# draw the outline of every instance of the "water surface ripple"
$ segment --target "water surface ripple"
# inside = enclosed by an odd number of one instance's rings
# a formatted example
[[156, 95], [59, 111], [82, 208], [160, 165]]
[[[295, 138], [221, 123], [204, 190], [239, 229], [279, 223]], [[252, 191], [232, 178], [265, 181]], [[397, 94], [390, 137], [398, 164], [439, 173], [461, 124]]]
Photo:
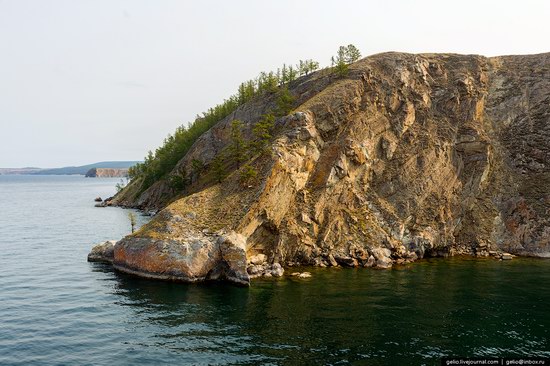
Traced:
[[411, 364], [437, 365], [443, 356], [499, 357], [524, 355], [550, 357], [550, 260], [518, 259], [507, 262], [467, 259], [427, 260], [389, 271], [354, 269], [312, 270], [312, 279], [257, 280], [250, 289], [217, 284], [195, 285], [149, 281], [114, 272], [108, 265], [86, 263], [86, 255], [94, 242], [122, 237], [129, 229], [126, 211], [116, 208], [94, 209], [92, 200], [96, 196], [113, 195], [116, 179], [88, 179], [77, 177], [0, 176], [0, 365], [160, 365], [164, 364], [217, 365], [282, 365], [345, 364], [364, 365]]

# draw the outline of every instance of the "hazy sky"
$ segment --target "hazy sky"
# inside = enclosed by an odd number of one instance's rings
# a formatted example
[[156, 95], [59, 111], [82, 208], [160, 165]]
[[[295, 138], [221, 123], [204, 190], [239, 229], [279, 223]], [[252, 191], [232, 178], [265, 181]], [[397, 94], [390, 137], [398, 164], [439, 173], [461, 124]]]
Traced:
[[326, 66], [339, 45], [353, 43], [366, 55], [387, 51], [472, 53], [489, 55], [550, 52], [550, 1], [444, 1], [440, 0], [365, 1], [233, 0], [229, 1], [97, 0], [0, 0], [0, 167], [80, 165], [105, 160], [140, 160], [149, 149], [154, 150], [169, 132], [233, 93], [240, 82], [254, 77], [262, 70], [273, 70], [285, 63], [296, 63], [299, 59], [312, 58]]

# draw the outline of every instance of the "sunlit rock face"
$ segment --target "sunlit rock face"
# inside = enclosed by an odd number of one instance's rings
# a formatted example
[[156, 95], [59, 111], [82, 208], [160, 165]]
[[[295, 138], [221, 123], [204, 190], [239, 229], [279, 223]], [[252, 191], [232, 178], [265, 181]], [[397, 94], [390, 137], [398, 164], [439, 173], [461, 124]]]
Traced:
[[[384, 53], [366, 58], [351, 65], [347, 77], [339, 77], [325, 70], [297, 80], [289, 87], [297, 101], [295, 111], [276, 120], [276, 132], [268, 154], [252, 158], [250, 164], [259, 172], [255, 184], [242, 186], [237, 169], [220, 184], [204, 179], [177, 198], [164, 180], [141, 193], [131, 187], [115, 199], [116, 204], [162, 209], [146, 227], [116, 245], [114, 255], [115, 266], [169, 277], [184, 267], [190, 281], [205, 279], [220, 258], [213, 232], [234, 230], [244, 241], [244, 266], [257, 273], [271, 273], [273, 265], [361, 266], [387, 268], [428, 256], [446, 256], [460, 254], [501, 257], [503, 253], [550, 257], [550, 54], [485, 58], [473, 55]], [[274, 96], [266, 95], [244, 105], [201, 137], [174, 170], [187, 167], [193, 159], [201, 159], [206, 166], [229, 143], [229, 126], [232, 119], [241, 119], [249, 130], [273, 104]], [[234, 278], [248, 278], [239, 265]]]

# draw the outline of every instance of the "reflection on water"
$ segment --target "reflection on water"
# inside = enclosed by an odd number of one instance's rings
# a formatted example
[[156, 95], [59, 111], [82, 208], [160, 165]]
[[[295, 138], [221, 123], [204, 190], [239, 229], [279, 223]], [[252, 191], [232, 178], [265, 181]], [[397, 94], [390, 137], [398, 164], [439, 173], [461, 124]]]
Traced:
[[368, 361], [369, 364], [385, 364], [408, 360], [417, 364], [435, 364], [440, 357], [455, 355], [500, 357], [508, 355], [550, 356], [547, 329], [550, 324], [545, 305], [549, 297], [541, 291], [531, 291], [531, 299], [524, 298], [528, 282], [536, 289], [544, 279], [550, 280], [549, 262], [537, 260], [518, 260], [508, 263], [484, 260], [452, 259], [425, 261], [391, 271], [357, 270], [313, 270], [313, 279], [259, 280], [249, 289], [218, 284], [190, 285], [142, 280], [124, 274], [112, 273], [117, 283], [113, 292], [122, 298], [118, 305], [130, 307], [133, 314], [132, 329], [149, 335], [147, 343], [141, 340], [133, 346], [161, 349], [188, 357], [195, 362], [232, 363], [315, 364]]
[[0, 195], [3, 199], [0, 222], [0, 365], [108, 365], [112, 364], [143, 365], [179, 364], [208, 365], [246, 364], [255, 365], [366, 364], [370, 365], [409, 364], [438, 365], [442, 356], [535, 356], [550, 357], [548, 304], [550, 300], [550, 260], [518, 259], [505, 262], [469, 259], [427, 260], [388, 271], [361, 269], [308, 269], [314, 276], [309, 279], [256, 280], [249, 289], [213, 283], [198, 285], [146, 280], [113, 271], [109, 265], [86, 262], [86, 255], [93, 244], [102, 240], [118, 238], [129, 231], [126, 211], [114, 208], [93, 209], [93, 197], [110, 195], [117, 180], [88, 180], [77, 177], [38, 177], [11, 179], [0, 177]]

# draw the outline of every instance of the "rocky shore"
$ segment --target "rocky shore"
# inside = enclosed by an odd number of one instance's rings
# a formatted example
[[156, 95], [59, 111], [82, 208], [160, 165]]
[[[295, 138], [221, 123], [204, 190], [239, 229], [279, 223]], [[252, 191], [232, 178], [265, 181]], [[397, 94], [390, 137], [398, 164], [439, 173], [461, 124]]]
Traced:
[[[186, 282], [190, 283], [217, 280], [223, 280], [241, 286], [249, 286], [251, 278], [282, 277], [286, 271], [280, 263], [268, 263], [268, 257], [263, 254], [246, 256], [246, 241], [243, 236], [234, 232], [190, 238], [185, 241], [166, 242], [151, 240], [132, 240], [126, 238], [117, 242], [113, 240], [103, 242], [93, 247], [88, 256], [88, 261], [112, 264], [116, 270], [146, 278]], [[402, 246], [394, 251], [384, 248], [374, 248], [369, 251], [358, 247], [347, 255], [320, 254], [310, 265], [320, 267], [361, 267], [379, 269], [390, 269], [394, 265], [402, 265], [414, 262], [420, 257], [417, 253], [408, 251]], [[477, 253], [477, 257], [490, 257], [501, 260], [512, 260], [515, 256], [505, 252], [483, 250]], [[301, 278], [311, 278], [311, 272], [292, 272], [290, 276]], [[290, 262], [286, 266], [302, 265]]]

